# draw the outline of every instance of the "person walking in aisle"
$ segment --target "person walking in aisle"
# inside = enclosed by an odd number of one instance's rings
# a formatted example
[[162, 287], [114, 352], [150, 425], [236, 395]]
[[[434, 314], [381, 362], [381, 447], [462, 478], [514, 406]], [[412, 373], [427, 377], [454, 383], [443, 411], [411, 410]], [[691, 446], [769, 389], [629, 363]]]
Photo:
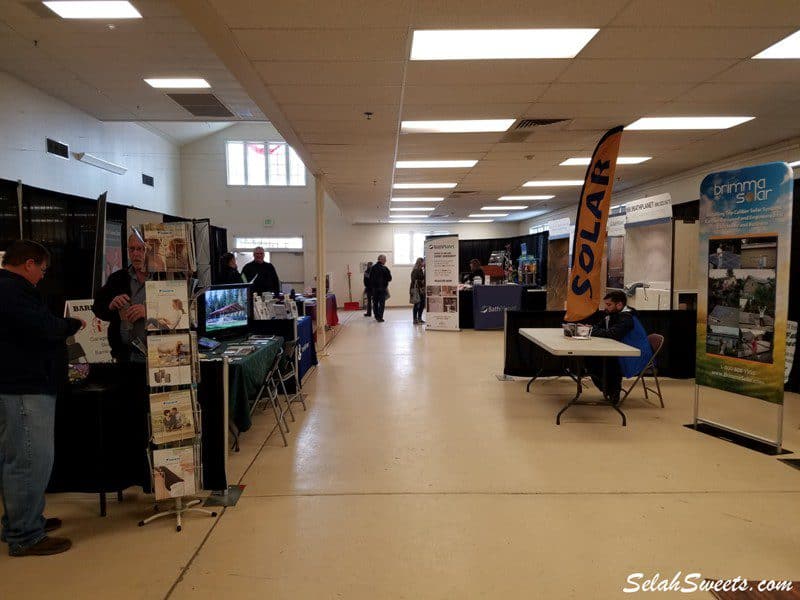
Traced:
[[234, 254], [226, 251], [220, 258], [220, 273], [219, 284], [238, 284], [243, 283], [242, 276], [238, 270]]
[[384, 322], [383, 318], [386, 298], [388, 297], [388, 286], [392, 279], [390, 270], [385, 266], [386, 260], [386, 256], [382, 254], [378, 256], [377, 263], [372, 266], [369, 279], [373, 300], [373, 306], [375, 319], [379, 322]]
[[425, 282], [424, 259], [418, 258], [411, 273], [410, 292], [410, 301], [413, 305], [412, 311], [414, 324], [424, 324], [425, 322], [422, 318], [422, 313], [425, 306]]
[[367, 317], [372, 317], [372, 293], [370, 283], [370, 273], [373, 263], [369, 261], [365, 270], [363, 278], [364, 290], [364, 294], [366, 298], [365, 305], [366, 303], [366, 311], [363, 315]]
[[47, 519], [43, 516], [45, 504], [45, 490], [50, 477], [54, 458], [54, 430], [56, 395], [59, 379], [59, 363], [66, 364], [65, 340], [81, 328], [82, 322], [77, 319], [55, 317], [49, 310], [43, 297], [36, 288], [48, 268], [49, 252], [38, 243], [26, 240], [17, 240], [6, 249], [0, 274], [0, 366], [0, 490], [3, 499], [2, 538], [9, 546], [9, 554], [15, 557], [58, 554], [72, 547], [68, 538], [48, 537], [47, 533], [60, 527], [61, 521], [55, 518]]

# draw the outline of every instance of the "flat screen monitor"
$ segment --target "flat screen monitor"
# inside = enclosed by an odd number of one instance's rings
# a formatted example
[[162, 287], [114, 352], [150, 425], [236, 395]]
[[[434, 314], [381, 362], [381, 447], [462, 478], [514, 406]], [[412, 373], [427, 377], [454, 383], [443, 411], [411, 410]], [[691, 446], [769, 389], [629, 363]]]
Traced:
[[200, 327], [202, 331], [201, 335], [214, 338], [228, 338], [247, 333], [249, 312], [250, 284], [213, 285], [206, 289], [202, 297], [202, 301], [198, 303], [199, 312], [198, 317]]

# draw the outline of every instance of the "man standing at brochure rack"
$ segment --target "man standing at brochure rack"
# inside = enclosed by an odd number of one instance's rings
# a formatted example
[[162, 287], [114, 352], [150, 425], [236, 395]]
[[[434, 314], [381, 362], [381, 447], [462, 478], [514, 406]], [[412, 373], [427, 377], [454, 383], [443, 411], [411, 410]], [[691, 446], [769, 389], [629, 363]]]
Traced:
[[371, 269], [369, 278], [373, 301], [374, 315], [375, 319], [379, 322], [384, 322], [383, 318], [386, 298], [388, 297], [388, 286], [392, 279], [391, 271], [385, 266], [386, 260], [386, 256], [381, 254]]
[[149, 277], [145, 267], [146, 246], [142, 239], [133, 232], [127, 240], [127, 250], [130, 266], [112, 273], [103, 287], [97, 292], [92, 310], [98, 318], [109, 322], [108, 335], [112, 355], [118, 362], [141, 361], [146, 360], [146, 332], [145, 284]]
[[59, 528], [62, 522], [56, 518], [44, 519], [45, 491], [52, 470], [54, 455], [54, 428], [56, 395], [59, 382], [59, 354], [66, 364], [65, 341], [80, 329], [82, 322], [77, 319], [55, 317], [35, 287], [45, 275], [50, 259], [48, 251], [36, 242], [19, 240], [12, 243], [5, 252], [0, 278], [0, 410], [0, 492], [3, 498], [2, 539], [8, 544], [11, 557], [59, 554], [69, 549], [72, 544], [68, 538], [49, 537], [47, 533]]
[[271, 292], [276, 295], [280, 293], [280, 282], [276, 270], [272, 264], [265, 261], [265, 250], [261, 247], [256, 247], [253, 252], [254, 260], [246, 264], [242, 269], [242, 273], [248, 282], [253, 282], [251, 286], [252, 292], [261, 294], [265, 292]]

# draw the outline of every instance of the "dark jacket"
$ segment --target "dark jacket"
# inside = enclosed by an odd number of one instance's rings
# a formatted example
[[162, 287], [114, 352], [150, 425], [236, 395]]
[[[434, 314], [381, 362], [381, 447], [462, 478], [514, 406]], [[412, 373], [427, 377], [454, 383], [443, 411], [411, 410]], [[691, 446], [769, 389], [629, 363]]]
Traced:
[[[635, 310], [628, 309], [621, 312], [606, 315], [606, 313], [597, 313], [595, 323], [591, 335], [595, 337], [610, 338], [621, 342], [625, 336], [633, 330]], [[609, 317], [608, 327], [606, 326], [605, 317]]]
[[239, 284], [243, 283], [242, 277], [238, 269], [226, 265], [221, 269], [220, 277], [218, 283], [221, 284]]
[[363, 281], [364, 287], [366, 292], [369, 293], [371, 289], [370, 276], [370, 274], [372, 267], [370, 267], [365, 270], [363, 277]]
[[112, 356], [120, 361], [127, 361], [130, 357], [130, 350], [122, 341], [120, 333], [121, 320], [118, 311], [109, 309], [109, 305], [114, 298], [121, 294], [131, 295], [130, 278], [130, 269], [121, 269], [111, 274], [102, 288], [96, 293], [92, 310], [97, 317], [110, 323], [108, 330], [108, 338]]
[[410, 283], [409, 291], [411, 292], [415, 289], [419, 291], [421, 296], [425, 296], [425, 273], [424, 269], [420, 268], [412, 269]]
[[259, 263], [252, 261], [243, 266], [242, 272], [249, 283], [254, 277], [258, 276], [251, 286], [253, 292], [258, 293], [271, 292], [275, 294], [280, 294], [280, 281], [273, 265], [267, 262]]
[[60, 381], [59, 373], [63, 374], [66, 361], [65, 340], [81, 328], [81, 320], [57, 317], [50, 312], [40, 292], [23, 277], [6, 270], [0, 270], [0, 357], [0, 394], [56, 394]]
[[380, 263], [375, 263], [371, 268], [369, 277], [370, 283], [370, 288], [373, 290], [387, 290], [389, 282], [391, 282], [392, 278], [390, 270], [384, 265]]

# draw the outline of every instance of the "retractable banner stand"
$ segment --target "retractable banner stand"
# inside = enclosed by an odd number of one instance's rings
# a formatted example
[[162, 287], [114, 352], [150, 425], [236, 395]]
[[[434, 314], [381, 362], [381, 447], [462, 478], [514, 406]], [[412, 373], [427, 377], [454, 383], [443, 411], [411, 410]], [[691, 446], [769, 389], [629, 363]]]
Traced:
[[776, 440], [768, 440], [737, 429], [733, 432], [780, 447], [782, 442], [782, 413], [790, 265], [793, 178], [792, 170], [786, 163], [769, 163], [762, 165], [708, 175], [701, 184], [699, 258], [697, 354], [695, 421], [727, 429], [725, 425], [705, 421], [698, 416], [700, 393], [703, 387], [714, 388], [780, 405]]
[[568, 283], [565, 321], [570, 322], [583, 320], [595, 313], [599, 306], [602, 289], [601, 282], [601, 273], [605, 248], [607, 221], [610, 207], [616, 164], [623, 128], [619, 126], [606, 132], [596, 147], [587, 170], [578, 209], [572, 253], [570, 274]]
[[427, 308], [426, 321], [426, 329], [459, 331], [458, 302], [459, 266], [459, 247], [457, 234], [450, 236], [430, 236], [425, 239], [426, 292]]

